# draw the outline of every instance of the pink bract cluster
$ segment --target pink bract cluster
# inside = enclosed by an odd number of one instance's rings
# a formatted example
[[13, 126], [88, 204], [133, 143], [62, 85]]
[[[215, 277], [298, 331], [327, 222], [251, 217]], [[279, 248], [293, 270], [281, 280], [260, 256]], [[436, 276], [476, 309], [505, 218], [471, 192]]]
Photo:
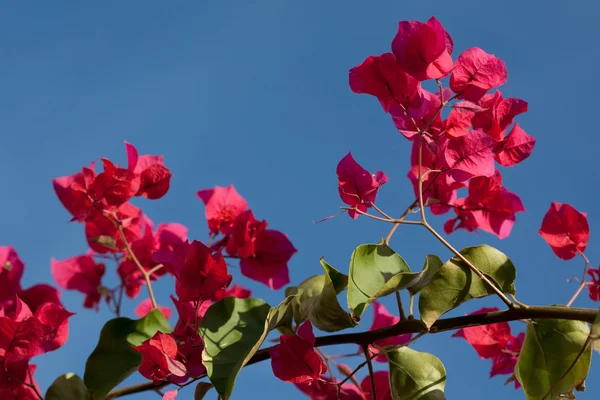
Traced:
[[[454, 45], [450, 35], [436, 18], [432, 17], [425, 23], [417, 21], [400, 21], [397, 36], [392, 40], [391, 53], [368, 57], [364, 62], [349, 71], [350, 88], [357, 93], [365, 93], [377, 97], [385, 112], [390, 114], [396, 127], [403, 136], [412, 141], [411, 167], [408, 176], [418, 196], [418, 180], [422, 177], [423, 199], [434, 215], [442, 215], [453, 209], [457, 216], [448, 220], [444, 227], [447, 234], [459, 229], [470, 231], [480, 229], [505, 239], [510, 233], [517, 213], [525, 210], [519, 197], [505, 188], [496, 164], [507, 167], [514, 166], [529, 157], [535, 145], [535, 139], [527, 134], [514, 120], [516, 116], [527, 111], [527, 102], [516, 98], [505, 98], [497, 88], [506, 83], [508, 76], [504, 61], [476, 47], [465, 50], [453, 61], [452, 56]], [[374, 205], [378, 188], [388, 180], [383, 171], [371, 175], [347, 155], [338, 165], [339, 190], [343, 202], [350, 206], [349, 215], [354, 218]], [[421, 84], [428, 80], [436, 80], [439, 90], [435, 92], [427, 91]], [[468, 187], [468, 197], [457, 199], [457, 190]], [[442, 81], [448, 77], [449, 88], [444, 88]]]
[[39, 284], [23, 290], [20, 283], [25, 267], [17, 252], [11, 246], [1, 246], [0, 251], [0, 399], [13, 400], [38, 400], [40, 391], [33, 376], [37, 366], [29, 362], [34, 357], [60, 348], [67, 340], [69, 331], [68, 318], [74, 314], [64, 309], [60, 299], [60, 291], [48, 285]]
[[[104, 172], [94, 172], [94, 164], [73, 175], [53, 179], [54, 188], [61, 202], [75, 221], [82, 223], [90, 249], [87, 253], [62, 260], [52, 259], [51, 270], [57, 284], [64, 289], [80, 291], [84, 296], [83, 307], [98, 309], [102, 300], [118, 315], [123, 294], [132, 299], [138, 296], [143, 286], [166, 275], [175, 277], [175, 296], [170, 296], [180, 316], [172, 334], [159, 333], [136, 348], [142, 355], [140, 374], [157, 383], [164, 382], [181, 383], [206, 373], [202, 361], [203, 342], [198, 333], [198, 327], [207, 308], [214, 302], [229, 296], [248, 298], [252, 292], [237, 284], [230, 287], [232, 279], [223, 252], [230, 258], [239, 259], [242, 274], [273, 289], [278, 289], [289, 283], [288, 262], [296, 250], [285, 234], [267, 227], [267, 222], [256, 220], [247, 203], [232, 186], [201, 190], [196, 194], [205, 203], [205, 212], [212, 243], [208, 245], [196, 240], [188, 240], [186, 227], [177, 223], [160, 224], [156, 226], [143, 211], [129, 202], [134, 196], [141, 196], [154, 200], [163, 197], [169, 190], [171, 174], [162, 156], [140, 155], [133, 145], [125, 142], [128, 165], [126, 170], [103, 158]], [[109, 261], [115, 262], [120, 283], [117, 287], [109, 288], [101, 284]], [[144, 299], [134, 311], [141, 319], [153, 309], [152, 299]], [[167, 319], [172, 311], [170, 307], [157, 306]]]

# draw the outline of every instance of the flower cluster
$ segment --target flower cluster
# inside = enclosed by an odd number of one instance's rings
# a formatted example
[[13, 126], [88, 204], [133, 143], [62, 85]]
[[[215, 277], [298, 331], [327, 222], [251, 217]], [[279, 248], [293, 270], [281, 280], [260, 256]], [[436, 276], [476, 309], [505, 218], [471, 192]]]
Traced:
[[34, 357], [58, 349], [67, 341], [69, 331], [68, 320], [74, 314], [66, 310], [60, 300], [60, 291], [48, 285], [39, 284], [23, 290], [20, 283], [25, 267], [17, 252], [11, 246], [1, 246], [0, 251], [0, 398], [8, 400], [38, 400], [40, 391], [33, 377], [37, 366], [29, 362]]
[[[417, 21], [401, 21], [389, 53], [370, 57], [349, 71], [350, 88], [356, 93], [365, 93], [377, 97], [385, 112], [390, 114], [396, 127], [402, 135], [413, 142], [411, 165], [408, 175], [417, 196], [421, 187], [424, 204], [430, 207], [433, 215], [441, 215], [453, 209], [457, 215], [445, 224], [447, 234], [461, 228], [470, 231], [478, 229], [494, 234], [500, 238], [507, 238], [515, 221], [515, 214], [524, 210], [520, 198], [502, 186], [502, 179], [495, 163], [507, 167], [514, 166], [529, 157], [535, 145], [535, 139], [527, 134], [514, 120], [516, 116], [527, 111], [527, 102], [516, 98], [504, 98], [499, 90], [489, 92], [505, 84], [508, 76], [504, 61], [476, 47], [465, 50], [453, 61], [452, 56], [454, 45], [450, 35], [436, 18], [432, 17], [425, 23]], [[342, 201], [350, 206], [349, 214], [354, 218], [374, 204], [377, 190], [388, 179], [382, 171], [371, 176], [348, 155], [338, 165], [339, 188]], [[423, 88], [422, 82], [433, 79], [438, 83], [439, 91], [430, 92]], [[469, 196], [457, 199], [457, 190], [468, 187]], [[447, 77], [449, 88], [444, 88], [442, 81]], [[444, 109], [451, 110], [445, 116]]]

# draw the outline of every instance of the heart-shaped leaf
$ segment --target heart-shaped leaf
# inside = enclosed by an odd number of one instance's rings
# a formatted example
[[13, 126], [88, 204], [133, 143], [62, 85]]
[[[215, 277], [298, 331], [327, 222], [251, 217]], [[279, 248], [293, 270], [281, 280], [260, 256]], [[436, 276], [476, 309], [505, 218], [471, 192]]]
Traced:
[[46, 393], [45, 400], [88, 400], [90, 396], [86, 387], [82, 379], [74, 373], [67, 373], [57, 378], [49, 388]]
[[329, 332], [333, 332], [356, 326], [358, 322], [340, 306], [336, 295], [342, 290], [346, 288], [348, 283], [348, 277], [337, 270], [322, 259], [321, 264], [325, 272], [324, 279], [324, 284], [321, 292], [303, 300], [299, 306], [299, 311], [300, 315], [305, 316], [309, 319], [313, 326], [323, 331]]
[[588, 375], [591, 359], [591, 349], [588, 338], [590, 331], [586, 323], [579, 321], [557, 320], [532, 320], [527, 325], [526, 334], [515, 370], [516, 377], [523, 387], [528, 399], [541, 399], [550, 394], [546, 399], [558, 399], [561, 394], [568, 393], [582, 385]]
[[407, 347], [400, 347], [393, 350], [388, 350], [386, 354], [389, 366], [389, 374], [390, 386], [393, 399], [404, 400], [445, 400], [444, 389], [446, 381], [446, 372], [442, 363], [438, 358], [431, 354], [417, 351]]
[[141, 319], [135, 320], [123, 317], [112, 319], [105, 324], [101, 332], [97, 346], [87, 360], [84, 377], [85, 384], [91, 396], [95, 399], [102, 399], [116, 386], [137, 370], [141, 360], [141, 354], [131, 347], [138, 346], [144, 341], [153, 337], [156, 332], [171, 333], [171, 328], [163, 315], [158, 309], [154, 309]]
[[402, 273], [411, 273], [410, 269], [402, 257], [384, 243], [378, 244], [364, 244], [357, 247], [351, 256], [347, 298], [349, 307], [356, 317], [360, 317], [368, 305], [377, 298], [392, 293], [412, 280], [415, 276], [398, 276]]
[[199, 329], [199, 333], [203, 340], [205, 347], [202, 355], [203, 361], [207, 374], [218, 393], [225, 400], [229, 399], [238, 373], [256, 352], [262, 343], [268, 332], [268, 317], [271, 310], [270, 306], [261, 299], [253, 298], [241, 299], [233, 297], [228, 297], [220, 300], [209, 307], [201, 321]]
[[[428, 328], [443, 314], [455, 308], [470, 299], [484, 297], [494, 293], [491, 287], [485, 283], [462, 261], [458, 258], [454, 257], [444, 264], [427, 285], [422, 289], [419, 300], [419, 307], [421, 319]], [[514, 266], [506, 255], [493, 247], [486, 245], [464, 248], [460, 253], [501, 289], [504, 293], [515, 294], [514, 280], [516, 279], [516, 271]]]

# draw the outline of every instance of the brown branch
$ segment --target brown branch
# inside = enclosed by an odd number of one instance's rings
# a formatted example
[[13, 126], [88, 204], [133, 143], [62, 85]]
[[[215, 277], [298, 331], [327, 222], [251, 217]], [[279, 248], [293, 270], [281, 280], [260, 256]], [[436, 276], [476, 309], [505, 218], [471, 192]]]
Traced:
[[[597, 309], [575, 308], [570, 308], [562, 306], [529, 306], [525, 308], [517, 308], [501, 311], [441, 319], [436, 321], [428, 331], [424, 324], [420, 320], [408, 319], [400, 322], [392, 326], [371, 331], [330, 335], [316, 338], [316, 347], [330, 346], [344, 344], [351, 344], [366, 345], [371, 344], [379, 340], [407, 333], [427, 333], [432, 334], [445, 331], [449, 331], [472, 326], [478, 326], [527, 319], [553, 319], [574, 320], [592, 323], [599, 313]], [[168, 383], [157, 385], [149, 382], [113, 390], [106, 398], [111, 399], [164, 387]], [[263, 348], [256, 353], [246, 365], [251, 365], [270, 359], [269, 348]]]

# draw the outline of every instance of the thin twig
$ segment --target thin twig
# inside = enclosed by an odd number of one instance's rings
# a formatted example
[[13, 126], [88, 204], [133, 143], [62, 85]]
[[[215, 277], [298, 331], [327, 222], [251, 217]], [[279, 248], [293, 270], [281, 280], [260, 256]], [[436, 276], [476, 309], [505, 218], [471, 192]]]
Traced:
[[116, 226], [118, 230], [120, 237], [125, 249], [132, 259], [134, 263], [142, 274], [145, 281], [153, 309], [157, 309], [157, 303], [153, 291], [151, 283], [150, 276], [146, 271], [134, 253], [129, 244], [123, 230], [123, 227], [120, 221], [110, 219]]
[[376, 389], [375, 379], [374, 374], [372, 362], [372, 358], [369, 355], [369, 350], [367, 345], [363, 345], [363, 352], [364, 352], [368, 368], [369, 374], [371, 381], [371, 397], [373, 400], [377, 400]]
[[590, 262], [586, 255], [582, 252], [578, 250], [578, 254], [583, 258], [585, 263], [582, 276], [581, 282], [576, 291], [566, 305], [566, 307], [570, 307], [575, 300], [579, 295], [583, 289], [586, 285], [586, 277]]

